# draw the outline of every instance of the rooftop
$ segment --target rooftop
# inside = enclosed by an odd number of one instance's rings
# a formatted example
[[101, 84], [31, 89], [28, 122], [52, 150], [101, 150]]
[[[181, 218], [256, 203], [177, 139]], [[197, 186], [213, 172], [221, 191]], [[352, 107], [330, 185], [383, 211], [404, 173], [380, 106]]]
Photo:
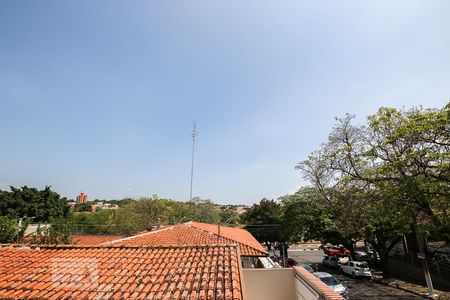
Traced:
[[75, 244], [80, 245], [97, 245], [116, 240], [124, 238], [123, 236], [107, 235], [73, 235], [72, 238]]
[[[335, 300], [343, 299], [313, 275], [302, 268], [245, 268], [243, 263], [247, 260], [269, 259], [260, 257], [266, 253], [261, 245], [245, 230], [221, 226], [220, 233], [216, 225], [192, 222], [174, 225], [116, 240], [117, 236], [78, 236], [79, 245], [28, 245], [0, 244], [0, 299], [118, 299], [235, 300], [271, 300], [320, 299]], [[106, 240], [103, 244], [94, 245], [92, 243]], [[83, 241], [91, 245], [82, 245]], [[243, 250], [247, 255], [241, 255]]]
[[189, 222], [171, 226], [160, 229], [143, 233], [133, 236], [109, 242], [107, 244], [130, 246], [170, 246], [189, 245], [187, 246], [204, 245], [237, 244], [239, 246], [241, 255], [246, 256], [266, 256], [267, 252], [257, 240], [247, 231], [243, 229], [235, 228], [224, 226], [220, 226], [220, 237], [218, 231], [218, 225], [195, 222]]
[[[265, 255], [268, 255], [268, 253], [265, 249], [247, 230], [235, 227], [221, 226], [220, 227], [220, 236], [224, 237], [233, 241], [237, 242], [242, 245], [247, 246]], [[212, 224], [196, 222], [188, 222], [193, 226], [215, 234], [219, 234], [218, 232], [219, 228], [216, 224]], [[242, 253], [245, 252], [241, 250]]]
[[242, 299], [242, 292], [239, 262], [239, 249], [233, 245], [201, 246], [140, 247], [128, 246], [50, 246], [28, 247], [4, 245], [0, 252], [0, 299], [34, 298], [59, 299], [99, 298], [107, 299], [129, 298], [148, 299]]

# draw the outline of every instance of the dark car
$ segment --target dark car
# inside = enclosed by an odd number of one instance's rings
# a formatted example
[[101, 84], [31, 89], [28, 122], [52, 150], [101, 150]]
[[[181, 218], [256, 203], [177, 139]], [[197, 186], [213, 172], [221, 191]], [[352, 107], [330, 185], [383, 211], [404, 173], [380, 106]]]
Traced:
[[327, 268], [340, 268], [340, 265], [341, 263], [338, 257], [332, 256], [327, 256], [323, 259], [322, 264], [323, 266]]
[[311, 273], [314, 273], [318, 271], [318, 269], [316, 265], [310, 264], [301, 264], [300, 266], [304, 268]]
[[366, 252], [362, 251], [354, 251], [354, 260], [359, 261], [363, 261], [368, 262], [372, 261], [372, 257], [367, 254]]

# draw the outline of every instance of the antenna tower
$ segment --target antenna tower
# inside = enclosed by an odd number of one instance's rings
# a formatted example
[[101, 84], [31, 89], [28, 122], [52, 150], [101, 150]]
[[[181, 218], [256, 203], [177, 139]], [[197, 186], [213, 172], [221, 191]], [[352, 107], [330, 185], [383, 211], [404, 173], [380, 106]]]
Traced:
[[196, 130], [196, 123], [194, 122], [192, 133], [192, 155], [191, 168], [190, 187], [190, 200], [192, 203], [192, 197], [193, 183], [194, 167], [194, 163], [195, 145], [195, 140], [197, 131]]

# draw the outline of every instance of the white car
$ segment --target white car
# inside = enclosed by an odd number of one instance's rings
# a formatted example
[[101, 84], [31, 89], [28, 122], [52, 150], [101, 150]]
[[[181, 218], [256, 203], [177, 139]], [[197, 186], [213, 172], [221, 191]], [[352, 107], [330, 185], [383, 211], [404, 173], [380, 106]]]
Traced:
[[346, 297], [348, 292], [346, 287], [341, 284], [335, 277], [328, 273], [324, 272], [316, 272], [312, 274], [317, 277], [334, 291], [344, 297]]
[[366, 262], [353, 261], [349, 261], [348, 263], [342, 264], [340, 268], [342, 272], [352, 276], [353, 278], [362, 277], [366, 277], [371, 278], [371, 273], [368, 266]]

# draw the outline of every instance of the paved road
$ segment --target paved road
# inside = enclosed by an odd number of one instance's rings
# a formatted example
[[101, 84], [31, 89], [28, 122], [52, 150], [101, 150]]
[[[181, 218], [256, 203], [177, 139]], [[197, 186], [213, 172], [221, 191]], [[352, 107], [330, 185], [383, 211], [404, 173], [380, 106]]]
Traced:
[[[392, 300], [396, 299], [407, 300], [423, 299], [423, 298], [414, 294], [391, 287], [380, 284], [367, 279], [353, 279], [352, 277], [341, 274], [338, 270], [327, 269], [326, 271], [333, 274], [339, 281], [347, 287], [349, 292], [348, 297], [349, 300], [383, 299]], [[289, 251], [289, 257], [290, 257], [296, 260], [300, 263], [315, 263], [320, 264], [324, 256], [323, 251]]]

